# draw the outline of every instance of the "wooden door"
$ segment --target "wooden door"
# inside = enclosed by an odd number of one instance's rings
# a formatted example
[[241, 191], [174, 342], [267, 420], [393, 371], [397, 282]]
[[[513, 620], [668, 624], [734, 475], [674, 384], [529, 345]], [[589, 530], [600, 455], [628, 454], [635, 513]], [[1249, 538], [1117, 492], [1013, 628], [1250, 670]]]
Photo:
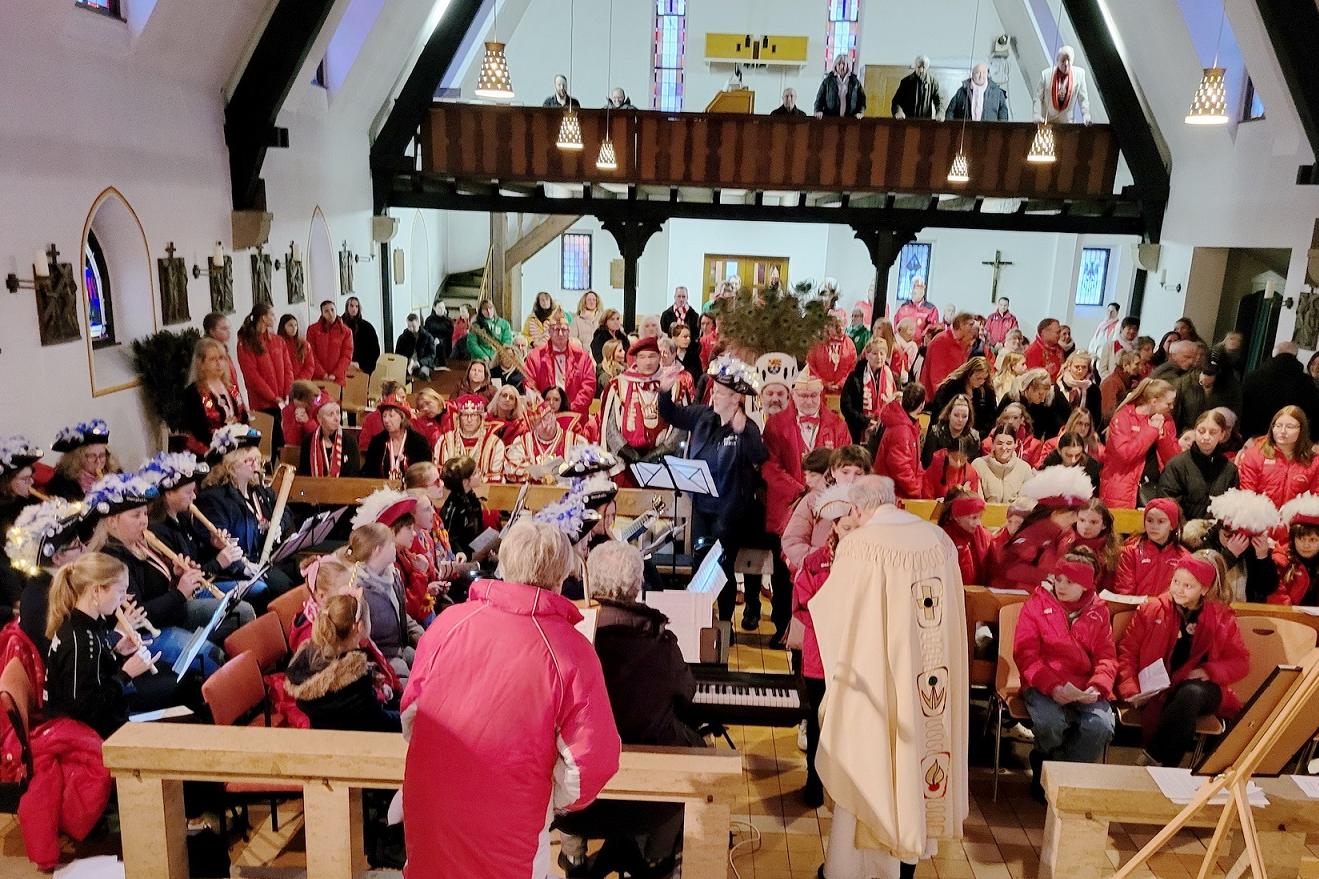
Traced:
[[716, 285], [736, 274], [740, 278], [743, 286], [762, 288], [767, 284], [772, 269], [778, 269], [781, 284], [786, 287], [789, 283], [788, 265], [790, 260], [785, 257], [711, 254], [705, 254], [704, 286], [701, 299], [702, 305], [712, 298]]

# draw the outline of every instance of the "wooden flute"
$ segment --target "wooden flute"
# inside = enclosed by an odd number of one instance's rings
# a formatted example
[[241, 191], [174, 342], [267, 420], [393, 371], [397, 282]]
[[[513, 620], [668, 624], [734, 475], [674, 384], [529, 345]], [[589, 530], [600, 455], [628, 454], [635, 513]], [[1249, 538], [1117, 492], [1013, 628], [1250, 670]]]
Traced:
[[150, 651], [143, 642], [140, 636], [127, 618], [122, 608], [116, 608], [115, 614], [117, 622], [114, 629], [129, 638], [135, 643], [137, 655], [145, 661], [151, 673], [155, 674], [157, 670], [151, 659]]
[[[143, 536], [145, 541], [152, 550], [164, 556], [171, 562], [183, 567], [187, 566], [182, 557], [147, 529]], [[207, 577], [200, 586], [216, 598], [222, 598], [225, 594]]]

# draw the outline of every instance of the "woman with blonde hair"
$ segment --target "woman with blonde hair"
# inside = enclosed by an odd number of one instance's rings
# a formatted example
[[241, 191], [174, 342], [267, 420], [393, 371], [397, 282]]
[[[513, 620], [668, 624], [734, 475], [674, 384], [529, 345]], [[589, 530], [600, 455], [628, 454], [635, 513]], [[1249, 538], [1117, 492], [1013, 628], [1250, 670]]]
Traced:
[[1090, 458], [1102, 463], [1105, 453], [1105, 449], [1089, 409], [1082, 407], [1073, 410], [1056, 436], [1047, 439], [1043, 444], [1041, 451], [1041, 459], [1047, 459], [1059, 446], [1060, 437], [1072, 433], [1083, 439], [1085, 452]]
[[397, 557], [395, 534], [387, 524], [377, 521], [359, 525], [353, 529], [343, 559], [356, 565], [356, 584], [361, 587], [370, 613], [372, 639], [395, 673], [405, 685], [412, 664], [415, 646], [421, 634], [421, 627], [407, 615], [404, 586], [395, 564]]
[[195, 344], [191, 370], [191, 382], [183, 391], [183, 418], [188, 437], [188, 449], [200, 456], [205, 455], [215, 431], [228, 424], [247, 424], [249, 419], [248, 412], [232, 372], [232, 366], [224, 344], [212, 338], [203, 337]]
[[597, 381], [596, 396], [602, 399], [605, 391], [610, 383], [626, 369], [626, 353], [627, 347], [623, 341], [613, 338], [603, 343], [601, 351], [602, 358], [599, 362], [597, 368]]
[[849, 428], [854, 443], [863, 443], [869, 430], [879, 423], [880, 410], [899, 395], [899, 387], [890, 363], [890, 346], [883, 333], [877, 333], [863, 346], [858, 363], [844, 384], [840, 401], [840, 408]]
[[997, 360], [997, 367], [992, 382], [994, 392], [999, 402], [1012, 394], [1016, 387], [1017, 379], [1027, 370], [1024, 354], [1017, 352], [1006, 352], [1000, 354]]
[[1070, 415], [1071, 410], [1063, 396], [1055, 391], [1053, 380], [1045, 368], [1034, 368], [1026, 371], [1019, 378], [1015, 393], [1009, 398], [1021, 404], [1034, 423], [1034, 436], [1043, 440], [1057, 435]]
[[570, 338], [575, 339], [579, 342], [583, 350], [590, 351], [595, 331], [599, 324], [599, 317], [602, 310], [602, 303], [598, 294], [593, 290], [588, 289], [581, 296], [572, 317], [570, 328]]
[[74, 501], [81, 501], [97, 481], [106, 475], [123, 472], [120, 464], [109, 448], [109, 427], [104, 420], [95, 419], [60, 429], [51, 449], [62, 454], [55, 467], [55, 473], [46, 486], [46, 493]]
[[511, 443], [527, 429], [524, 417], [525, 400], [512, 385], [503, 385], [495, 394], [486, 408], [486, 423], [496, 430], [505, 445]]
[[[1171, 414], [1176, 395], [1173, 385], [1161, 379], [1147, 378], [1141, 381], [1115, 412], [1108, 429], [1105, 458], [1101, 472], [1100, 497], [1110, 509], [1130, 509], [1157, 495], [1157, 483], [1161, 471], [1181, 450]], [[1143, 490], [1150, 497], [1141, 497]]]
[[987, 359], [982, 356], [972, 356], [948, 375], [935, 391], [930, 408], [931, 413], [940, 413], [956, 395], [966, 396], [972, 404], [972, 425], [981, 435], [987, 435], [994, 425], [998, 409], [997, 399], [990, 385], [990, 367]]

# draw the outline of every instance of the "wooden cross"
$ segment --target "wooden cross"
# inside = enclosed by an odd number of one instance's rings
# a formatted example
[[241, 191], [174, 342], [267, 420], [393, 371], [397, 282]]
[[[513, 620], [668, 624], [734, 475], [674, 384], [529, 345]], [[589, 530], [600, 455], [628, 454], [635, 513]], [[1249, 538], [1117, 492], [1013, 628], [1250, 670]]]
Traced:
[[167, 245], [166, 249], [167, 257], [167, 261], [172, 261], [174, 257], [176, 250], [174, 242], [170, 241]]
[[991, 304], [996, 304], [998, 297], [998, 288], [1001, 269], [1005, 266], [1012, 266], [1014, 262], [1002, 260], [1001, 250], [996, 250], [994, 260], [990, 261], [982, 261], [982, 265], [992, 266], [994, 270], [991, 292]]

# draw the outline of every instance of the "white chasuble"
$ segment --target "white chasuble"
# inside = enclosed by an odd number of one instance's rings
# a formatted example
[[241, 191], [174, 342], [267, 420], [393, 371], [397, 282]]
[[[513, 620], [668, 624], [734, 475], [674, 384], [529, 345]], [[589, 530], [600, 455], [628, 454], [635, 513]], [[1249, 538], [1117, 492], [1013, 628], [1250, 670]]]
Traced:
[[869, 879], [871, 865], [889, 857], [912, 863], [933, 853], [936, 840], [960, 838], [968, 809], [968, 661], [963, 591], [955, 547], [942, 529], [893, 506], [884, 506], [864, 525], [840, 541], [829, 579], [809, 604], [827, 681], [817, 765], [824, 786], [836, 802], [835, 815], [846, 814], [849, 820], [834, 820], [825, 871], [829, 879]]

